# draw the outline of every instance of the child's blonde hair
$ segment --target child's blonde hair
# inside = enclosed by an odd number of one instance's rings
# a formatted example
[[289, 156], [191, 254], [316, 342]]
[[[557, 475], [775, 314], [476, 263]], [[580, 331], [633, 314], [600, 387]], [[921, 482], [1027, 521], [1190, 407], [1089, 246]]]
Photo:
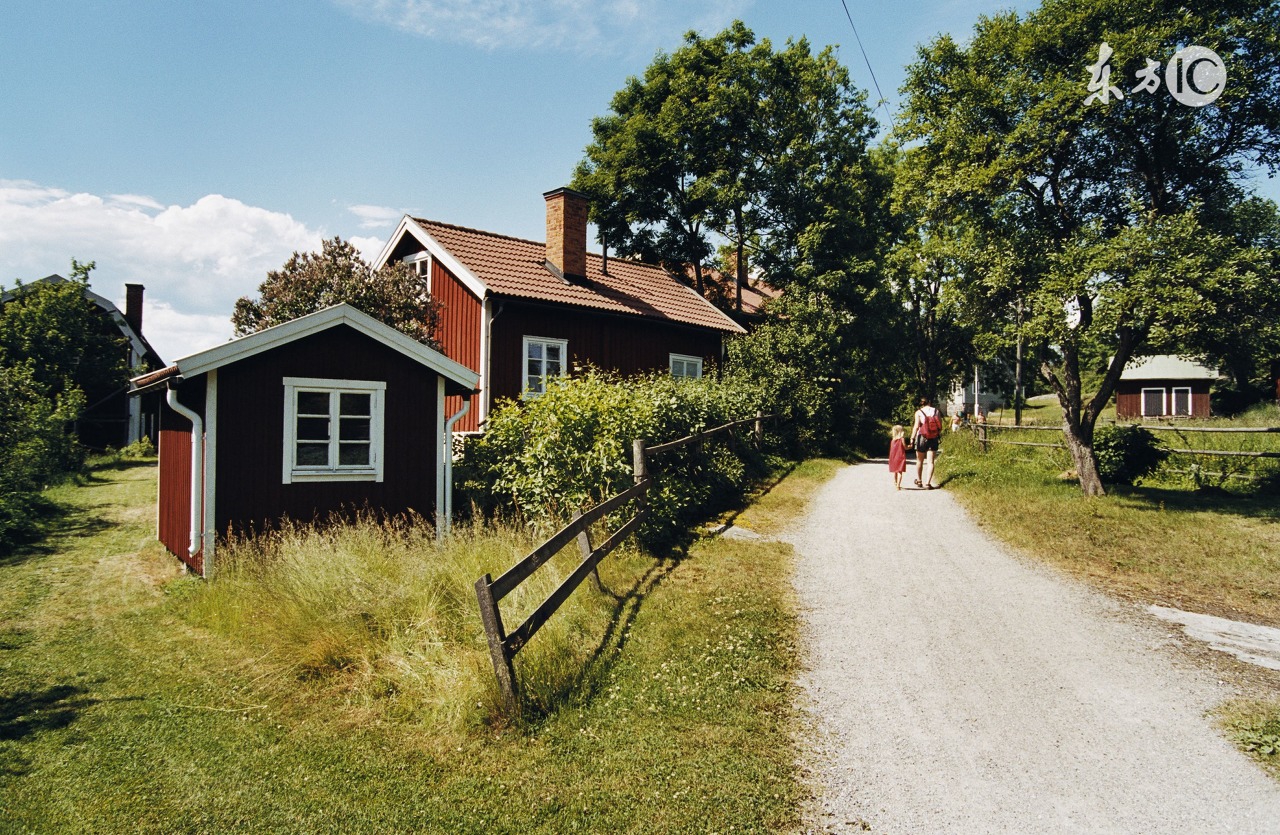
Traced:
[[903, 438], [905, 434], [905, 430], [903, 425], [896, 424], [892, 427], [891, 438], [895, 440]]

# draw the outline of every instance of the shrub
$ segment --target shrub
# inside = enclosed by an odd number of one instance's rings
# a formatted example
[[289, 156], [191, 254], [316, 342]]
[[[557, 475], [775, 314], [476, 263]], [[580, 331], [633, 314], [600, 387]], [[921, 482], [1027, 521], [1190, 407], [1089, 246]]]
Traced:
[[[633, 440], [640, 437], [653, 446], [755, 414], [758, 401], [751, 392], [710, 379], [678, 380], [664, 374], [625, 379], [593, 370], [573, 378], [558, 381], [539, 397], [523, 403], [504, 401], [490, 417], [484, 435], [470, 440], [459, 473], [460, 488], [473, 503], [489, 511], [505, 508], [528, 522], [554, 524], [566, 521], [573, 511], [593, 506], [631, 486]], [[659, 476], [656, 489], [649, 491], [649, 518], [641, 532], [641, 541], [654, 550], [679, 547], [692, 523], [739, 500], [748, 481], [765, 470], [762, 457], [748, 442], [738, 443], [731, 452], [722, 439], [663, 453], [650, 459], [651, 472]]]
[[6, 367], [0, 365], [0, 552], [35, 533], [41, 509], [47, 504], [39, 498], [39, 492], [66, 472], [78, 469], [82, 461], [82, 452], [75, 438], [64, 429], [83, 406], [84, 399], [79, 390], [73, 388], [56, 397], [50, 397], [38, 384], [26, 363]]
[[1155, 471], [1170, 453], [1151, 433], [1137, 426], [1098, 427], [1094, 436], [1094, 449], [1101, 479], [1106, 483], [1133, 484]]

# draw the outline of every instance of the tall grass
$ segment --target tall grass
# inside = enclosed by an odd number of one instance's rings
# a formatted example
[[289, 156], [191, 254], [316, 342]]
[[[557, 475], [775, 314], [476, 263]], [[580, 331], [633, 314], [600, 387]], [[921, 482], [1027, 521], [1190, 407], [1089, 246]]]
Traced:
[[[349, 706], [445, 726], [465, 726], [494, 719], [498, 713], [494, 676], [477, 610], [473, 583], [486, 572], [496, 576], [532, 549], [531, 533], [510, 525], [464, 528], [442, 542], [420, 517], [386, 521], [364, 518], [351, 525], [289, 526], [276, 532], [232, 542], [219, 553], [217, 574], [210, 583], [193, 582], [183, 613], [192, 622], [242, 646], [270, 648], [257, 659], [263, 687], [271, 688], [303, 687], [340, 692]], [[535, 713], [547, 710], [562, 696], [585, 664], [583, 648], [598, 642], [617, 600], [583, 587], [518, 656], [517, 670], [528, 683], [526, 697]], [[509, 629], [535, 608], [569, 572], [576, 550], [568, 548], [503, 601], [503, 615]]]

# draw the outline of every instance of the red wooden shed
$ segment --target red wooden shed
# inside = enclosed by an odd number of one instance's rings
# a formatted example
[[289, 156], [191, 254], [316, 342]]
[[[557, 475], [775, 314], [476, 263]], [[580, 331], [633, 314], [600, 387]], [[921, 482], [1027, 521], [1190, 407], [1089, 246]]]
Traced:
[[1118, 419], [1127, 420], [1178, 417], [1206, 418], [1210, 416], [1210, 385], [1218, 377], [1214, 370], [1196, 361], [1171, 355], [1158, 355], [1130, 359], [1116, 387], [1116, 410]]
[[498, 399], [536, 396], [553, 377], [570, 374], [575, 367], [590, 365], [628, 375], [649, 371], [666, 371], [679, 376], [698, 376], [722, 356], [724, 336], [745, 332], [743, 327], [661, 266], [613, 258], [586, 251], [588, 198], [567, 187], [545, 193], [547, 241], [535, 242], [406, 215], [374, 263], [378, 268], [395, 259], [412, 264], [427, 280], [430, 293], [442, 306], [438, 338], [446, 355], [479, 375], [478, 407], [458, 424], [459, 431], [478, 431]]
[[330, 513], [367, 507], [390, 513], [413, 511], [438, 520], [438, 530], [447, 527], [451, 490], [451, 458], [446, 441], [459, 414], [446, 411], [445, 397], [458, 397], [464, 415], [477, 384], [477, 375], [454, 361], [344, 303], [177, 360], [172, 367], [134, 379], [134, 394], [164, 389], [166, 405], [160, 415], [158, 536], [165, 546], [197, 572], [208, 576], [218, 534], [264, 530], [286, 518], [307, 522]]

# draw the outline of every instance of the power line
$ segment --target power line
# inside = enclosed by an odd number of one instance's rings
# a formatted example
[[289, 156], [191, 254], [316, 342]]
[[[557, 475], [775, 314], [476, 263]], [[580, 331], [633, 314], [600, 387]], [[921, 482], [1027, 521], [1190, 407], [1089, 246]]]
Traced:
[[894, 117], [887, 105], [887, 100], [880, 89], [878, 82], [862, 43], [848, 7], [846, 0], [840, 0], [853, 31], [860, 50], [879, 98], [878, 102], [878, 106], [883, 106], [891, 119]]

